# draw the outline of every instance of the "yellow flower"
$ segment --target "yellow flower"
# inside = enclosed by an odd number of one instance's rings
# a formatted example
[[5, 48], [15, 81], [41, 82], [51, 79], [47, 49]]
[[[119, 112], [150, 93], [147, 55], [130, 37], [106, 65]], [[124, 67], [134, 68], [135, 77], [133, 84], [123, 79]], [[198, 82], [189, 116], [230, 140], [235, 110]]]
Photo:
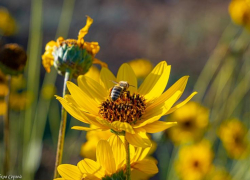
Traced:
[[[126, 168], [125, 160], [126, 156], [125, 146], [119, 136], [112, 136], [109, 140], [109, 142], [105, 140], [100, 140], [98, 144], [96, 153], [97, 161], [95, 161], [86, 158], [79, 162], [77, 166], [66, 164], [59, 165], [57, 169], [59, 173], [62, 177], [61, 180], [71, 179], [78, 180], [100, 180], [104, 178], [110, 177], [114, 177], [115, 174], [123, 174]], [[155, 161], [145, 158], [150, 148], [138, 148], [135, 150], [133, 146], [130, 146], [131, 166], [132, 174], [134, 169], [147, 174], [156, 174], [158, 171]], [[60, 178], [56, 179], [59, 180]]]
[[6, 8], [0, 6], [0, 34], [5, 36], [9, 36], [13, 35], [16, 31], [17, 27], [16, 28], [16, 23], [14, 19]]
[[67, 69], [71, 69], [74, 78], [76, 78], [80, 75], [84, 74], [88, 71], [92, 64], [92, 63], [96, 64], [100, 64], [102, 66], [107, 67], [107, 65], [94, 57], [98, 53], [100, 48], [98, 42], [85, 42], [84, 39], [85, 35], [87, 34], [90, 27], [94, 20], [87, 16], [87, 21], [85, 26], [79, 32], [78, 39], [64, 39], [63, 37], [59, 37], [55, 43], [55, 41], [51, 41], [47, 43], [45, 49], [45, 53], [42, 55], [43, 65], [46, 71], [50, 73], [50, 68], [53, 64], [59, 73], [64, 75]]
[[244, 158], [247, 152], [247, 142], [246, 138], [247, 130], [242, 123], [242, 122], [237, 119], [232, 119], [222, 123], [222, 124], [219, 129], [219, 136], [222, 141], [224, 146], [228, 153], [228, 154], [230, 157], [235, 159]]
[[186, 180], [200, 180], [204, 178], [208, 173], [211, 170], [212, 166], [213, 153], [212, 153], [210, 145], [207, 141], [203, 141], [198, 144], [187, 146], [182, 147], [179, 152], [179, 156], [177, 161], [176, 164], [176, 170], [181, 179]]
[[[96, 149], [97, 145], [100, 140], [108, 140], [113, 134], [108, 130], [106, 131], [89, 131], [86, 133], [86, 137], [87, 141], [81, 146], [81, 151], [80, 153], [82, 157], [89, 158], [95, 160], [96, 160]], [[152, 144], [152, 146], [148, 154], [150, 155], [155, 151], [157, 146], [156, 142], [155, 142], [151, 140]], [[91, 125], [91, 128], [96, 128], [95, 126]]]
[[7, 105], [3, 99], [0, 99], [0, 116], [1, 116], [5, 114], [7, 109]]
[[[100, 140], [108, 140], [113, 134], [108, 130], [106, 131], [88, 131], [86, 135], [86, 137], [87, 141], [81, 146], [81, 156], [95, 160], [96, 160], [96, 149], [97, 145]], [[94, 126], [90, 126], [93, 128], [94, 128]]]
[[230, 180], [232, 179], [230, 175], [224, 168], [218, 167], [213, 167], [211, 171], [207, 177], [206, 179], [209, 180]]
[[25, 108], [30, 106], [33, 99], [33, 98], [32, 94], [26, 91], [24, 92], [19, 93], [11, 92], [10, 95], [10, 108], [16, 111], [20, 111], [25, 110]]
[[178, 124], [174, 127], [169, 130], [168, 133], [172, 141], [178, 144], [179, 143], [190, 141], [197, 140], [200, 138], [208, 124], [209, 120], [209, 110], [206, 108], [195, 102], [188, 102], [184, 107], [180, 108], [173, 113], [170, 117], [170, 121], [176, 121]]
[[134, 72], [137, 78], [144, 78], [152, 71], [153, 67], [152, 63], [148, 60], [144, 59], [137, 59], [133, 60], [127, 63], [130, 65]]
[[250, 26], [250, 1], [248, 0], [232, 0], [229, 6], [229, 12], [234, 23], [238, 24], [239, 25], [247, 27], [249, 30]]
[[[121, 66], [116, 77], [106, 68], [101, 69], [99, 82], [95, 81], [88, 77], [82, 76], [78, 78], [78, 86], [71, 82], [67, 82], [67, 86], [71, 94], [64, 97], [64, 98], [56, 96], [65, 109], [75, 118], [85, 123], [94, 125], [98, 128], [90, 128], [78, 126], [71, 127], [72, 129], [83, 130], [87, 131], [92, 130], [106, 130], [110, 129], [125, 136], [127, 141], [131, 144], [137, 147], [147, 147], [152, 145], [146, 133], [154, 133], [162, 131], [176, 124], [176, 122], [163, 122], [158, 120], [163, 116], [169, 114], [186, 104], [197, 92], [192, 93], [187, 99], [173, 107], [174, 103], [181, 97], [185, 88], [188, 78], [188, 76], [184, 76], [166, 91], [164, 92], [167, 84], [170, 72], [170, 68], [165, 61], [163, 61], [157, 65], [147, 77], [137, 90], [137, 79], [131, 67], [126, 63]], [[113, 101], [110, 97], [109, 89], [115, 86], [112, 81], [127, 81], [130, 85], [127, 91], [124, 91], [117, 100]]]

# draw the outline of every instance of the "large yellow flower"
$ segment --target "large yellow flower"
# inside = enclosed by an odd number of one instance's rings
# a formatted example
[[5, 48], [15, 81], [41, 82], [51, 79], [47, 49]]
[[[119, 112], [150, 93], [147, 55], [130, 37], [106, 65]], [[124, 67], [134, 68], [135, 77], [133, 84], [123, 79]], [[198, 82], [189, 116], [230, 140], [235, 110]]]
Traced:
[[206, 141], [204, 141], [198, 144], [188, 146], [184, 146], [179, 152], [179, 156], [177, 161], [176, 164], [176, 169], [178, 174], [181, 178], [183, 180], [200, 180], [205, 178], [206, 176], [210, 171], [212, 167], [212, 163], [213, 155], [210, 144]]
[[209, 110], [198, 103], [194, 102], [188, 102], [184, 107], [180, 108], [170, 115], [169, 121], [176, 121], [178, 124], [174, 127], [169, 130], [168, 133], [170, 137], [173, 142], [178, 143], [197, 140], [200, 138], [208, 124], [209, 120]]
[[237, 159], [245, 157], [247, 152], [247, 142], [246, 138], [247, 130], [244, 126], [242, 122], [237, 119], [231, 119], [221, 124], [219, 131], [219, 136], [222, 141], [224, 146], [227, 151], [229, 156], [232, 158]]
[[[131, 144], [137, 147], [147, 147], [152, 145], [146, 133], [154, 133], [162, 131], [176, 124], [176, 122], [166, 122], [158, 121], [161, 117], [170, 113], [181, 107], [189, 101], [197, 92], [192, 93], [187, 99], [173, 107], [174, 103], [181, 97], [185, 88], [188, 78], [188, 76], [184, 76], [173, 85], [166, 91], [164, 92], [167, 84], [170, 72], [170, 68], [164, 60], [158, 64], [146, 78], [139, 88], [137, 90], [137, 79], [131, 67], [126, 63], [121, 66], [116, 77], [106, 68], [101, 69], [99, 82], [95, 81], [89, 77], [81, 76], [78, 79], [78, 86], [71, 82], [67, 82], [67, 86], [71, 94], [66, 96], [64, 98], [56, 96], [57, 98], [68, 112], [77, 119], [85, 123], [94, 125], [98, 128], [90, 128], [78, 126], [72, 127], [72, 129], [83, 130], [87, 131], [92, 130], [106, 130], [111, 129], [116, 132], [125, 134], [126, 140]], [[119, 98], [115, 101], [111, 100], [109, 91], [114, 85], [113, 81], [127, 81], [130, 85], [127, 91], [121, 93]]]
[[88, 31], [93, 21], [88, 15], [86, 24], [79, 32], [78, 39], [64, 39], [63, 37], [59, 37], [56, 41], [51, 41], [47, 43], [45, 48], [45, 52], [42, 56], [42, 62], [44, 67], [47, 72], [50, 72], [50, 67], [54, 65], [60, 74], [64, 74], [67, 69], [71, 69], [72, 73], [75, 78], [88, 72], [89, 68], [91, 67], [92, 63], [99, 64], [102, 66], [107, 67], [106, 63], [104, 63], [93, 57], [99, 52], [100, 48], [98, 42], [87, 42], [83, 40]]
[[232, 0], [229, 6], [229, 12], [234, 23], [238, 24], [239, 25], [247, 27], [249, 30], [250, 28], [250, 1], [248, 0]]
[[[77, 166], [72, 165], [68, 164], [64, 164], [60, 165], [57, 169], [62, 178], [58, 178], [57, 180], [66, 180], [70, 179], [77, 180], [100, 180], [106, 177], [114, 177], [114, 174], [120, 173], [121, 175], [125, 171], [126, 167], [125, 161], [126, 155], [125, 147], [121, 139], [117, 136], [112, 136], [109, 140], [109, 142], [105, 140], [100, 140], [98, 144], [96, 153], [97, 161], [95, 161], [86, 158], [78, 163]], [[150, 159], [145, 158], [150, 148], [138, 148], [135, 150], [133, 146], [130, 146], [131, 166], [132, 174], [134, 170], [136, 170], [148, 174], [155, 174], [159, 171], [156, 165], [156, 162]], [[131, 177], [135, 180], [139, 180], [138, 179]]]

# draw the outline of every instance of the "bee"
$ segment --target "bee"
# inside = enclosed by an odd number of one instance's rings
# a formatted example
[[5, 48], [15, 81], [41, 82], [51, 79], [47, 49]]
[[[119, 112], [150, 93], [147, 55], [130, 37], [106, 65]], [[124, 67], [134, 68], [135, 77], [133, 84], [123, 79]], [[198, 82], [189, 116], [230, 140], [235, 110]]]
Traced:
[[111, 81], [114, 82], [116, 85], [112, 88], [111, 88], [110, 92], [110, 96], [112, 101], [116, 101], [121, 95], [122, 93], [126, 91], [129, 87], [129, 86], [133, 86], [132, 85], [128, 85], [130, 84], [126, 81], [118, 81], [120, 82]]

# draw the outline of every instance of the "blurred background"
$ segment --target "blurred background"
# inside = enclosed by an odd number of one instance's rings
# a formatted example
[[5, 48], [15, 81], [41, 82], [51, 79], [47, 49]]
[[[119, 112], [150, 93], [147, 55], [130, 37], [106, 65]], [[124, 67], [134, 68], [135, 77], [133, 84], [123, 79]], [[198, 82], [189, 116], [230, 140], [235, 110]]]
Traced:
[[[10, 116], [11, 122], [11, 173], [26, 176], [25, 180], [32, 179], [40, 180], [47, 179], [52, 179], [54, 167], [61, 106], [55, 99], [53, 94], [62, 95], [63, 76], [57, 75], [53, 67], [50, 74], [46, 73], [42, 64], [41, 57], [45, 50], [45, 46], [49, 41], [54, 40], [61, 36], [67, 39], [76, 39], [79, 31], [86, 23], [86, 14], [95, 20], [84, 40], [99, 42], [100, 52], [95, 56], [108, 64], [110, 70], [115, 74], [122, 63], [141, 58], [149, 60], [154, 65], [165, 59], [171, 67], [171, 73], [168, 88], [185, 74], [190, 76], [183, 98], [187, 97], [192, 91], [198, 91], [198, 95], [193, 100], [210, 112], [202, 126], [196, 126], [203, 132], [193, 135], [197, 138], [188, 141], [187, 145], [202, 141], [203, 138], [210, 142], [211, 156], [207, 161], [215, 163], [212, 169], [223, 169], [224, 175], [221, 179], [246, 180], [250, 177], [246, 170], [250, 163], [242, 165], [243, 161], [225, 155], [228, 150], [218, 129], [224, 120], [235, 118], [244, 123], [238, 132], [246, 131], [240, 138], [246, 138], [249, 126], [249, 109], [247, 104], [249, 96], [249, 51], [248, 44], [250, 40], [248, 30], [244, 25], [240, 26], [232, 23], [228, 9], [230, 1], [220, 0], [187, 0], [183, 1], [175, 0], [102, 1], [98, 0], [87, 1], [77, 0], [24, 0], [20, 1], [12, 0], [1, 0], [0, 6], [6, 8], [14, 21], [9, 34], [1, 34], [0, 47], [8, 43], [18, 43], [27, 51], [28, 61], [23, 76], [16, 80], [12, 79], [13, 105]], [[151, 179], [185, 179], [180, 173], [182, 166], [178, 159], [178, 152], [185, 144], [176, 143], [171, 134], [176, 132], [156, 134], [152, 137], [158, 145], [153, 155], [159, 161], [158, 165], [160, 172]], [[82, 124], [68, 114], [68, 121], [65, 144], [63, 163], [75, 164], [83, 158], [80, 154], [82, 144], [86, 141], [85, 132], [80, 132], [69, 129], [74, 125]], [[189, 180], [202, 179], [216, 179], [212, 174], [204, 170], [205, 176], [189, 177]], [[161, 120], [177, 121], [178, 117], [173, 115]], [[239, 169], [243, 170], [240, 175], [236, 173]], [[0, 130], [1, 141], [4, 135]], [[4, 126], [2, 120], [0, 126]], [[196, 130], [190, 130], [191, 134]], [[168, 155], [164, 155], [167, 149]], [[15, 93], [19, 95], [15, 97]]]

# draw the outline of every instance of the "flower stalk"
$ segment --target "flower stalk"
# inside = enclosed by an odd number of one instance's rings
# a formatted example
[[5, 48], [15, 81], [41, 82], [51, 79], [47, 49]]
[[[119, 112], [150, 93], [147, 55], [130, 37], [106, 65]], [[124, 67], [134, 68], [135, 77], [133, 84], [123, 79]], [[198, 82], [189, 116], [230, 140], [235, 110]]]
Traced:
[[5, 97], [5, 101], [7, 105], [7, 108], [4, 117], [4, 159], [3, 163], [4, 171], [4, 175], [7, 175], [9, 171], [10, 163], [10, 133], [9, 116], [9, 98], [11, 82], [11, 76], [9, 75], [7, 75], [7, 80], [9, 92], [8, 93]]
[[[57, 171], [57, 167], [61, 164], [62, 161], [63, 151], [64, 144], [65, 134], [67, 119], [67, 112], [62, 106], [61, 116], [61, 120], [59, 132], [58, 139], [57, 149], [56, 158], [54, 174], [54, 178], [60, 177]], [[67, 93], [68, 95], [67, 85], [66, 87], [67, 81], [70, 81], [72, 77], [72, 72], [68, 69], [67, 68], [64, 79], [63, 92], [63, 98]]]
[[126, 178], [127, 176], [126, 180], [131, 180], [131, 173], [130, 158], [130, 150], [128, 141], [127, 141], [125, 137], [125, 143], [126, 157]]

